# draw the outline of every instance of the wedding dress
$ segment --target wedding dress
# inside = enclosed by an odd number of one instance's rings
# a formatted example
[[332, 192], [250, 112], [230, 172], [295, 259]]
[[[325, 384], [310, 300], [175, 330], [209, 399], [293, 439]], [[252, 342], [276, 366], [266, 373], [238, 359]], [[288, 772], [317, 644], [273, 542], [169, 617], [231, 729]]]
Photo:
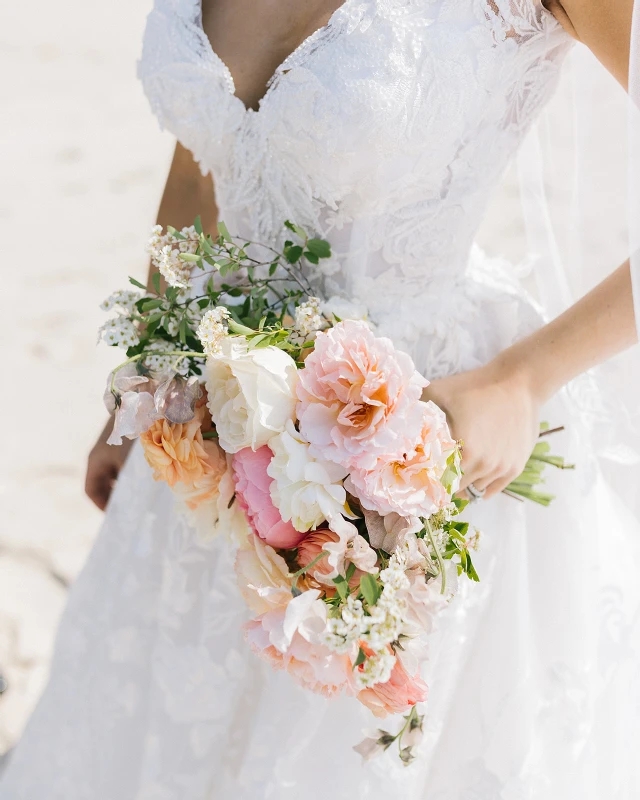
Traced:
[[[558, 497], [549, 509], [500, 497], [470, 507], [468, 517], [483, 533], [477, 563], [481, 584], [467, 584], [446, 610], [431, 638], [424, 740], [416, 763], [405, 769], [391, 754], [364, 766], [351, 748], [375, 722], [369, 711], [348, 697], [331, 700], [304, 691], [251, 655], [240, 630], [246, 611], [234, 584], [232, 546], [224, 536], [205, 543], [175, 512], [168, 487], [154, 482], [139, 448], [134, 447], [111, 499], [102, 532], [69, 600], [59, 632], [51, 680], [0, 785], [1, 800], [366, 800], [636, 800], [640, 795], [640, 585], [634, 564], [640, 563], [640, 525], [604, 479], [571, 396], [561, 394], [544, 411], [544, 419], [569, 427], [554, 446], [579, 466], [575, 472], [549, 476]], [[198, 0], [157, 0], [148, 21], [139, 73], [155, 114], [214, 176], [219, 214], [231, 232], [264, 242], [279, 242], [285, 218], [331, 240], [334, 258], [311, 276], [322, 295], [353, 299], [367, 308], [379, 335], [390, 336], [430, 379], [480, 365], [543, 322], [509, 265], [486, 259], [473, 242], [492, 190], [554, 88], [571, 39], [538, 0], [348, 0], [278, 68], [257, 111], [246, 109], [234, 92], [233, 78], [204, 36]]]

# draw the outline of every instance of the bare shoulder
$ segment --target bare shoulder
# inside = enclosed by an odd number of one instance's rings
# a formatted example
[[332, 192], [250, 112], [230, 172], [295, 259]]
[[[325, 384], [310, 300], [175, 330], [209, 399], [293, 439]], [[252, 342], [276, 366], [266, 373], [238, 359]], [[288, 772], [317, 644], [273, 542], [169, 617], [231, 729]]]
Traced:
[[631, 34], [634, 0], [544, 0], [546, 7], [572, 36], [589, 47], [604, 65], [625, 87], [628, 79]]

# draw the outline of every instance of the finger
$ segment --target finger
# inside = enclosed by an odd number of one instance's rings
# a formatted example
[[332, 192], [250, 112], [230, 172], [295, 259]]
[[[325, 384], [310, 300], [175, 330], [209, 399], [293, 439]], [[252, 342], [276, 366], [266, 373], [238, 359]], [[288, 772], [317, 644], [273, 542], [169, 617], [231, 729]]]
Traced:
[[488, 497], [488, 487], [501, 477], [501, 471], [494, 469], [493, 471], [483, 473], [479, 470], [476, 470], [477, 477], [471, 480], [466, 480], [457, 494], [465, 499], [472, 501], [476, 499], [467, 489], [470, 483], [480, 492], [484, 493], [484, 496]]
[[503, 491], [514, 479], [514, 478], [518, 476], [512, 473], [504, 474], [496, 477], [487, 487], [485, 496], [488, 498], [496, 495]]
[[465, 489], [471, 482], [479, 489], [487, 485], [493, 477], [493, 470], [486, 464], [481, 461], [471, 460], [468, 457], [466, 463], [463, 454], [462, 469], [462, 474], [460, 486], [460, 490]]

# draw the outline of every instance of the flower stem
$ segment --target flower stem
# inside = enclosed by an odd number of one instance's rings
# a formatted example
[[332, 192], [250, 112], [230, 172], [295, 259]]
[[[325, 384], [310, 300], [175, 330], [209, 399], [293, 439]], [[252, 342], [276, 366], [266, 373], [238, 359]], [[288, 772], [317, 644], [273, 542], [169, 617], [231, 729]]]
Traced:
[[441, 576], [441, 593], [445, 595], [447, 582], [446, 581], [446, 576], [444, 560], [436, 543], [430, 523], [428, 519], [425, 519], [425, 525], [428, 537], [437, 559]]

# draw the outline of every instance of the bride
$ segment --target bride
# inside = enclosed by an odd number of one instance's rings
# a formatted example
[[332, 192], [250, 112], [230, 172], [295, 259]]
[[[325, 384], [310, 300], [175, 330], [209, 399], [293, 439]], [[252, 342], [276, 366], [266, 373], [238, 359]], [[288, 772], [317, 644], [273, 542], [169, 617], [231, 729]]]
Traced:
[[[1, 800], [285, 800], [289, 798], [475, 800], [629, 800], [640, 796], [640, 593], [635, 566], [640, 557], [640, 525], [629, 509], [636, 496], [617, 494], [595, 455], [592, 433], [565, 383], [637, 342], [629, 261], [581, 300], [548, 324], [508, 268], [485, 258], [473, 241], [494, 187], [556, 86], [561, 65], [575, 38], [583, 40], [624, 87], [629, 72], [632, 0], [549, 0], [312, 0], [157, 0], [149, 16], [139, 73], [153, 110], [178, 141], [157, 222], [190, 226], [198, 213], [210, 232], [222, 218], [233, 233], [275, 243], [286, 218], [330, 240], [335, 257], [316, 279], [319, 292], [355, 300], [366, 307], [380, 334], [391, 337], [432, 381], [426, 393], [446, 410], [456, 437], [464, 440], [464, 484], [484, 499], [469, 508], [469, 519], [485, 532], [477, 559], [482, 582], [459, 593], [431, 637], [424, 741], [410, 769], [387, 757], [363, 767], [350, 747], [373, 722], [368, 711], [347, 700], [329, 700], [304, 691], [251, 655], [240, 631], [245, 607], [234, 585], [231, 548], [223, 536], [204, 543], [174, 511], [169, 489], [154, 482], [139, 447], [107, 447], [108, 425], [89, 457], [86, 492], [107, 513], [101, 536], [72, 592], [59, 634], [50, 683], [0, 784]], [[580, 468], [557, 478], [558, 497], [549, 509], [522, 504], [500, 494], [527, 461], [541, 418], [569, 429], [556, 446]]]

